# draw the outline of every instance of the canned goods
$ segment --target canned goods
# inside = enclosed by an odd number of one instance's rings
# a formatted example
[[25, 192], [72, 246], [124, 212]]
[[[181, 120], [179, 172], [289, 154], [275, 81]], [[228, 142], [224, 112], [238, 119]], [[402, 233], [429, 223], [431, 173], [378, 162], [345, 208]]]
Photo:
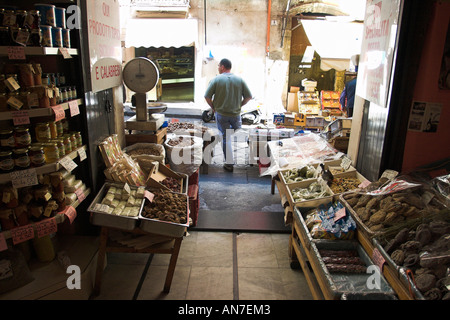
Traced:
[[54, 5], [46, 4], [36, 4], [34, 5], [37, 11], [38, 9], [40, 13], [40, 24], [42, 25], [46, 25], [54, 27], [56, 27], [55, 16], [55, 7]]
[[55, 7], [55, 21], [56, 27], [65, 28], [66, 28], [66, 9], [61, 7]]
[[58, 27], [52, 27], [51, 32], [52, 30], [52, 46], [55, 47], [63, 47], [62, 40], [62, 28]]
[[71, 48], [70, 33], [70, 29], [62, 29], [63, 45], [66, 48]]
[[14, 160], [12, 157], [12, 151], [0, 151], [0, 172], [4, 173], [9, 172], [11, 172], [14, 168]]
[[44, 47], [52, 47], [53, 43], [52, 36], [52, 27], [47, 25], [41, 25], [40, 28], [42, 34], [40, 35], [42, 36], [41, 45]]

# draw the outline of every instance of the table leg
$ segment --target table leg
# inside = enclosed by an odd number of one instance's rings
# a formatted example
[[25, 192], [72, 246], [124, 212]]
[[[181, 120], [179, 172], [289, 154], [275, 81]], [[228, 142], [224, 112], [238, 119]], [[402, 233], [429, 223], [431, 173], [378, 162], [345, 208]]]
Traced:
[[101, 286], [102, 274], [103, 271], [106, 252], [106, 248], [108, 239], [108, 231], [109, 231], [107, 227], [102, 227], [101, 229], [100, 240], [99, 249], [97, 259], [97, 265], [93, 294], [95, 295], [99, 295]]
[[164, 288], [163, 292], [168, 293], [170, 290], [171, 285], [176, 265], [179, 252], [183, 238], [184, 237], [180, 237], [175, 239], [174, 247], [172, 252], [168, 269], [165, 282]]

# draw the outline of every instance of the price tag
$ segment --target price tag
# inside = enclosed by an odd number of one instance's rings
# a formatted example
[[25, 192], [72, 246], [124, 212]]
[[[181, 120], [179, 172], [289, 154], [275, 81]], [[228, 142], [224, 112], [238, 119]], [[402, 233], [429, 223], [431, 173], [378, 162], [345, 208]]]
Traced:
[[56, 220], [53, 216], [53, 218], [45, 219], [36, 223], [35, 224], [35, 230], [36, 228], [38, 238], [42, 237], [49, 234], [56, 233], [57, 231], [57, 225]]
[[380, 272], [382, 272], [384, 263], [385, 263], [385, 260], [381, 254], [378, 249], [375, 248], [373, 251], [372, 255], [372, 259], [375, 264], [379, 267]]
[[78, 100], [72, 100], [68, 102], [68, 103], [70, 110], [70, 114], [72, 118], [74, 116], [80, 114], [79, 107], [77, 101]]
[[14, 125], [17, 126], [30, 124], [30, 121], [29, 114], [28, 110], [22, 110], [20, 111], [12, 111], [12, 116]]
[[73, 222], [77, 215], [76, 209], [75, 208], [71, 206], [67, 206], [64, 210], [59, 213], [59, 214], [63, 214], [69, 219], [70, 223], [74, 223]]
[[86, 159], [87, 157], [86, 153], [84, 149], [85, 148], [80, 148], [79, 150], [78, 148], [78, 152], [80, 159], [80, 161], [82, 161]]
[[359, 186], [358, 184], [358, 188], [365, 188], [369, 185], [370, 185], [371, 182], [368, 180], [363, 181]]
[[75, 190], [75, 194], [76, 194], [78, 199], [80, 203], [85, 199], [85, 195], [83, 190], [80, 188], [79, 188]]
[[69, 48], [66, 48], [60, 47], [59, 50], [63, 56], [64, 59], [69, 59], [73, 57], [69, 54], [68, 49]]
[[341, 166], [344, 170], [348, 170], [352, 163], [352, 161], [347, 157], [345, 155], [342, 159], [341, 164]]
[[345, 208], [342, 208], [336, 212], [334, 218], [334, 222], [335, 222], [340, 219], [346, 216], [346, 212]]
[[65, 118], [65, 111], [63, 109], [61, 105], [56, 105], [58, 106], [53, 106], [52, 108], [54, 112], [55, 116], [55, 122], [61, 120]]
[[392, 170], [388, 169], [384, 171], [381, 177], [382, 178], [387, 178], [389, 180], [393, 180], [398, 174], [398, 172], [394, 170]]
[[147, 190], [145, 190], [144, 195], [144, 197], [148, 199], [151, 203], [153, 200], [155, 195]]
[[13, 77], [10, 77], [5, 80], [4, 81], [5, 84], [10, 91], [15, 91], [19, 89], [20, 89], [20, 85], [17, 83]]
[[77, 167], [77, 164], [69, 157], [67, 156], [58, 161], [68, 172], [70, 172]]
[[11, 233], [14, 246], [15, 245], [34, 238], [34, 229], [32, 225], [28, 223], [28, 225], [16, 228], [10, 229]]
[[21, 46], [8, 46], [7, 49], [8, 54], [8, 58], [11, 60], [24, 60], [26, 59], [25, 52], [25, 48]]
[[171, 123], [175, 123], [179, 122], [179, 119], [173, 118], [171, 119]]
[[8, 249], [8, 248], [4, 234], [0, 232], [0, 252]]
[[37, 169], [33, 168], [31, 169], [14, 171], [10, 173], [10, 178], [12, 182], [13, 187], [17, 189], [19, 188], [36, 185], [38, 184], [37, 173], [36, 175], [36, 170]]

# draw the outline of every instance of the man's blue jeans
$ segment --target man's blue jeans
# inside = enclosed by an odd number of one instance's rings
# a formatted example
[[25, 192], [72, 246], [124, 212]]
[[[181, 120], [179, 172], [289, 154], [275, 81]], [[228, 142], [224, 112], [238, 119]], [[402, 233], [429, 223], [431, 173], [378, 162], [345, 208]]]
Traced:
[[229, 116], [221, 115], [216, 112], [215, 115], [217, 126], [222, 136], [222, 147], [225, 159], [225, 163], [232, 165], [234, 164], [233, 153], [233, 149], [232, 145], [231, 136], [236, 130], [241, 128], [242, 124], [241, 115], [235, 116]]

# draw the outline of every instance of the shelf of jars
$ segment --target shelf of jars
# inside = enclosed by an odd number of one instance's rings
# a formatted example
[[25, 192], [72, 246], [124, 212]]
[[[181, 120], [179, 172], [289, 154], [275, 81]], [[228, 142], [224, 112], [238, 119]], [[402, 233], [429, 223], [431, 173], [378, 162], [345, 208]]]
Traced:
[[59, 55], [64, 56], [66, 53], [71, 56], [75, 56], [78, 55], [78, 48], [49, 47], [33, 47], [11, 46], [0, 46], [0, 55], [13, 55], [24, 54], [25, 56], [30, 55]]
[[[64, 210], [58, 212], [52, 217], [35, 222], [30, 223], [27, 225], [20, 227], [26, 227], [23, 229], [32, 228], [34, 233], [38, 232], [37, 224], [42, 221], [46, 221], [48, 219], [49, 222], [53, 217], [57, 225], [58, 224], [63, 223], [70, 216], [73, 209], [76, 209], [83, 200], [90, 195], [91, 191], [89, 187], [81, 192], [76, 200], [67, 205]], [[12, 239], [13, 235], [11, 230], [0, 231], [0, 237], [2, 237], [6, 240], [7, 239]]]
[[[58, 105], [52, 107], [46, 108], [37, 108], [22, 110], [27, 112], [29, 118], [40, 117], [50, 117], [54, 115], [55, 111], [54, 107], [58, 107], [65, 111], [65, 110], [69, 110], [72, 104], [74, 103], [78, 106], [83, 105], [83, 100], [81, 99], [77, 99], [61, 103]], [[0, 112], [0, 121], [3, 120], [10, 120], [14, 119], [16, 111], [2, 111], [4, 112]]]
[[[41, 166], [32, 168], [3, 173], [0, 174], [0, 184], [6, 183], [14, 180], [17, 176], [21, 179], [20, 174], [23, 173], [28, 173], [32, 170], [34, 170], [36, 175], [45, 174], [58, 171], [62, 168], [71, 169], [76, 166], [71, 162], [78, 157], [80, 157], [80, 161], [86, 160], [86, 152], [87, 146], [83, 144], [83, 146], [74, 150], [57, 161], [52, 163], [45, 164]], [[31, 174], [35, 174], [32, 171]], [[27, 172], [24, 170], [28, 170]]]

